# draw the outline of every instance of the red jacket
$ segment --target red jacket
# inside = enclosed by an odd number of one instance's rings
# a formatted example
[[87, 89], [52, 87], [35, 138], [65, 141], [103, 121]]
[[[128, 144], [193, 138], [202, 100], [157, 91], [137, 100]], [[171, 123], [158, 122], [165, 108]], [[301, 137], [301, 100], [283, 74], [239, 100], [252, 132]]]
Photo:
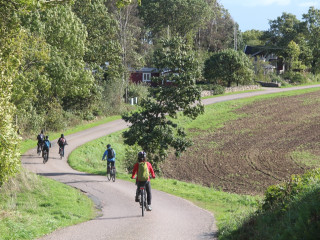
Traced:
[[[136, 163], [134, 166], [132, 174], [132, 178], [134, 178], [137, 173], [138, 173], [139, 163]], [[145, 162], [147, 163], [147, 168], [148, 166], [149, 173], [151, 173], [152, 177], [155, 178], [155, 174], [151, 164], [149, 162]], [[149, 175], [148, 181], [150, 181], [150, 177]], [[136, 180], [139, 181], [139, 179]]]

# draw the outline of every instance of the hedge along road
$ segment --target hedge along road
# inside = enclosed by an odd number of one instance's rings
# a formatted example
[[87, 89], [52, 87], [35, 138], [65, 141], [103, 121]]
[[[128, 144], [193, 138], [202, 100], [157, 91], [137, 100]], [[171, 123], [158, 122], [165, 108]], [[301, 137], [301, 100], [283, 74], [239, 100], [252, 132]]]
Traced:
[[[91, 197], [98, 207], [101, 208], [101, 216], [90, 221], [58, 230], [49, 235], [45, 236], [40, 239], [65, 240], [80, 240], [131, 239], [215, 239], [217, 231], [214, 218], [212, 214], [183, 199], [164, 193], [160, 191], [152, 190], [153, 197], [152, 204], [153, 208], [152, 212], [147, 212], [142, 219], [138, 203], [134, 202], [134, 198], [136, 186], [131, 182], [119, 180], [115, 182], [108, 182], [105, 176], [100, 176], [79, 172], [72, 169], [67, 163], [66, 159], [72, 150], [85, 143], [128, 127], [128, 125], [122, 120], [117, 120], [87, 130], [66, 136], [68, 143], [66, 147], [65, 159], [60, 160], [58, 153], [58, 147], [55, 140], [51, 149], [49, 161], [45, 164], [42, 163], [42, 158], [37, 156], [36, 149], [32, 149], [22, 156], [22, 160], [23, 166], [33, 172], [53, 179], [69, 185], [81, 190]], [[276, 88], [268, 89], [264, 89], [264, 91], [243, 93], [212, 98], [203, 100], [203, 104], [207, 105], [219, 102], [273, 93], [316, 87], [320, 87], [320, 85], [307, 86], [281, 89]]]

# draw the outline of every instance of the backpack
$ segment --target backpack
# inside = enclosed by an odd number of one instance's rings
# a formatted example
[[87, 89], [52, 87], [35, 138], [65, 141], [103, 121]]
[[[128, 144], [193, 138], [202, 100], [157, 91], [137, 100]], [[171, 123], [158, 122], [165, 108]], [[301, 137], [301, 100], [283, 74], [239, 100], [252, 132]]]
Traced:
[[37, 138], [39, 142], [40, 141], [43, 141], [44, 139], [44, 135], [43, 134], [39, 134]]
[[147, 162], [141, 162], [139, 163], [138, 172], [138, 178], [137, 176], [138, 181], [148, 181], [149, 177], [149, 172], [147, 164]]
[[114, 158], [115, 157], [114, 150], [111, 148], [107, 150], [107, 158], [110, 159]]
[[50, 143], [47, 139], [45, 142], [46, 147], [49, 148], [50, 148]]
[[65, 138], [60, 138], [59, 141], [59, 145], [61, 146], [65, 145], [65, 140], [66, 142]]

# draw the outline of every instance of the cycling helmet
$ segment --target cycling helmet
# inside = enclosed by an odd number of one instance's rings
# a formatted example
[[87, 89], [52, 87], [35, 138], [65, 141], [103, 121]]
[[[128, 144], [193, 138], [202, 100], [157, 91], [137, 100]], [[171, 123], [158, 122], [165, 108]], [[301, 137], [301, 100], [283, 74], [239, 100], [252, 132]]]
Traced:
[[146, 153], [144, 151], [140, 151], [138, 154], [138, 158], [139, 160], [147, 158], [146, 157]]
[[61, 138], [64, 138], [64, 134], [61, 134]]
[[107, 148], [110, 148], [112, 146], [109, 144], [107, 144]]

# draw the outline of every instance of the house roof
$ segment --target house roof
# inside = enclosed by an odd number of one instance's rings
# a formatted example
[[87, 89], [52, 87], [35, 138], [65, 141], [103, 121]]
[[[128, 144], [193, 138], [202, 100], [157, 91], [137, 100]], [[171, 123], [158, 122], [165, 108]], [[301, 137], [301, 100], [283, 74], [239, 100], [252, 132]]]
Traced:
[[129, 71], [134, 72], [149, 73], [158, 72], [160, 71], [156, 68], [147, 67], [143, 67], [140, 69], [132, 69]]
[[253, 56], [265, 53], [266, 51], [266, 49], [264, 49], [264, 46], [247, 46], [246, 44], [244, 51], [245, 54]]

